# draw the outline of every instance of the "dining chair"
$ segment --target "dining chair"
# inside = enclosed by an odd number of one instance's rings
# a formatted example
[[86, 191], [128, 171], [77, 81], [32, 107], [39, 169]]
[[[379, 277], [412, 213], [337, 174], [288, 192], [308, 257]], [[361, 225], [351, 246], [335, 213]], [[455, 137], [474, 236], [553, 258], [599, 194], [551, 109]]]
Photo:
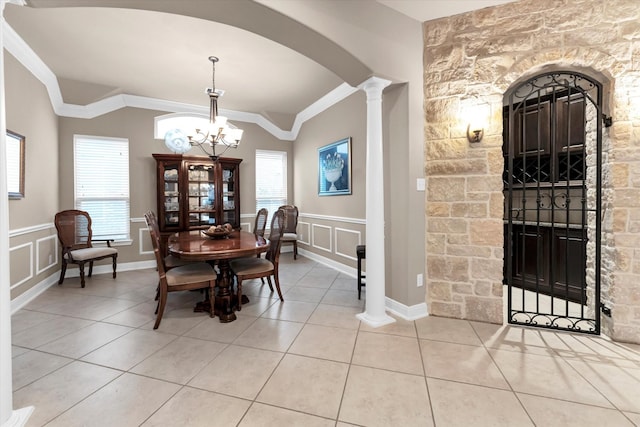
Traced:
[[[54, 222], [59, 240], [61, 245], [62, 259], [61, 275], [58, 284], [62, 284], [64, 280], [68, 264], [78, 264], [81, 282], [81, 287], [85, 288], [85, 280], [84, 267], [85, 263], [89, 263], [89, 268], [88, 277], [92, 277], [93, 263], [96, 261], [108, 258], [112, 258], [113, 271], [113, 278], [116, 278], [116, 270], [118, 251], [110, 246], [113, 239], [93, 239], [92, 224], [91, 218], [88, 212], [79, 210], [65, 210], [57, 213], [54, 218]], [[105, 242], [106, 246], [93, 247], [92, 242]]]
[[297, 232], [298, 218], [299, 212], [297, 207], [293, 205], [284, 205], [279, 207], [279, 209], [284, 211], [285, 215], [283, 228], [284, 230], [282, 238], [282, 244], [293, 243], [294, 259], [297, 259], [298, 248], [297, 247]]
[[278, 269], [280, 251], [282, 240], [284, 218], [285, 214], [283, 210], [278, 210], [272, 217], [269, 239], [269, 249], [267, 250], [265, 258], [251, 258], [253, 257], [235, 259], [230, 261], [230, 267], [237, 280], [237, 310], [241, 311], [242, 287], [243, 280], [266, 277], [270, 289], [273, 293], [273, 288], [271, 280], [271, 276], [273, 276], [278, 294], [281, 301], [284, 301], [281, 291], [279, 282]]
[[209, 312], [211, 317], [214, 317], [214, 306], [213, 301], [215, 289], [217, 274], [212, 266], [205, 262], [194, 262], [168, 269], [165, 263], [165, 258], [160, 252], [159, 236], [155, 231], [153, 227], [149, 227], [150, 234], [157, 265], [157, 270], [159, 275], [158, 302], [156, 310], [156, 320], [153, 329], [157, 329], [160, 324], [166, 304], [169, 292], [192, 290], [208, 288], [209, 294]]
[[[147, 226], [151, 233], [152, 229], [158, 241], [159, 247], [162, 248], [162, 245], [160, 245], [160, 232], [158, 223], [157, 218], [154, 212], [150, 210], [145, 213], [144, 215]], [[165, 269], [169, 270], [169, 269], [189, 264], [192, 262], [190, 261], [185, 261], [170, 254], [166, 255], [161, 252], [161, 256], [163, 256]], [[160, 281], [156, 290], [155, 300], [158, 301], [159, 297], [160, 287]], [[158, 307], [156, 307], [156, 315], [157, 313]]]

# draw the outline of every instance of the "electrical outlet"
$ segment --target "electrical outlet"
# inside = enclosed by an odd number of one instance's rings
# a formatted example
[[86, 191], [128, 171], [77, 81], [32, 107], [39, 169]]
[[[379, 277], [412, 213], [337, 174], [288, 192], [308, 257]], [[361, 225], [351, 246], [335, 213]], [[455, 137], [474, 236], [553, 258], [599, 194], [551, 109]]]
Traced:
[[424, 283], [423, 282], [423, 274], [417, 274], [417, 282], [416, 280], [417, 287], [422, 287]]

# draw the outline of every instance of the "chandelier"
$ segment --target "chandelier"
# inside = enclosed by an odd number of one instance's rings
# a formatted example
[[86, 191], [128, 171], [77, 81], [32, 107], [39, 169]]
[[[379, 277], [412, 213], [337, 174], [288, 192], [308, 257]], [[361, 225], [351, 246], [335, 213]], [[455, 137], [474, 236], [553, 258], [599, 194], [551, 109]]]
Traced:
[[165, 142], [167, 146], [176, 152], [182, 147], [182, 153], [193, 147], [197, 146], [214, 161], [217, 161], [220, 156], [230, 147], [237, 148], [242, 137], [243, 131], [227, 121], [226, 117], [218, 115], [218, 108], [217, 101], [222, 92], [215, 89], [215, 64], [220, 60], [214, 56], [208, 57], [212, 64], [212, 87], [207, 89], [210, 102], [209, 120], [204, 129], [196, 128], [185, 133], [182, 129], [175, 129], [168, 131], [165, 135]]

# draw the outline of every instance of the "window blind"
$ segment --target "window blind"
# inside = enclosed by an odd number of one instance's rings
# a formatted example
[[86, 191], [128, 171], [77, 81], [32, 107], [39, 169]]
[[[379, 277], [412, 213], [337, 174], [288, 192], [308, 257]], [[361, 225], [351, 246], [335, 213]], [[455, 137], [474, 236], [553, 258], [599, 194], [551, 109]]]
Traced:
[[74, 136], [74, 145], [75, 205], [77, 209], [87, 211], [91, 217], [92, 223], [93, 239], [130, 240], [130, 204], [129, 181], [129, 143], [127, 139], [86, 136]]
[[287, 153], [282, 151], [260, 150], [256, 150], [256, 212], [262, 208], [266, 208], [269, 213], [268, 226], [270, 223], [270, 219], [280, 206], [287, 204]]

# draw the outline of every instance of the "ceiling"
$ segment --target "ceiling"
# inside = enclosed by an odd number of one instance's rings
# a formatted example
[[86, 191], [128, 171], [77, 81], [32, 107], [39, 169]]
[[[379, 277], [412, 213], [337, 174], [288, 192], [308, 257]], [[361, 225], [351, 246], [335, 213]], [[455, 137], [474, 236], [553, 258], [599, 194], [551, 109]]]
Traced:
[[[163, 12], [112, 7], [42, 7], [57, 4], [96, 4], [117, 5], [119, 0], [46, 0], [26, 0], [37, 7], [6, 5], [5, 16], [8, 23], [55, 75], [65, 104], [85, 105], [114, 95], [128, 94], [200, 106], [209, 105], [205, 90], [212, 85], [211, 64], [207, 58], [212, 54], [221, 58], [216, 67], [216, 87], [226, 92], [219, 102], [222, 109], [261, 114], [282, 129], [290, 128], [295, 115], [346, 81], [308, 56], [247, 30], [209, 20]], [[387, 8], [388, 13], [400, 13], [420, 22], [507, 2], [512, 0], [368, 0], [358, 3], [366, 8]], [[223, 7], [223, 0], [214, 0], [206, 4]], [[325, 0], [304, 0], [315, 3], [316, 10]], [[267, 8], [274, 0], [259, 0]], [[304, 1], [295, 4], [304, 8]]]

